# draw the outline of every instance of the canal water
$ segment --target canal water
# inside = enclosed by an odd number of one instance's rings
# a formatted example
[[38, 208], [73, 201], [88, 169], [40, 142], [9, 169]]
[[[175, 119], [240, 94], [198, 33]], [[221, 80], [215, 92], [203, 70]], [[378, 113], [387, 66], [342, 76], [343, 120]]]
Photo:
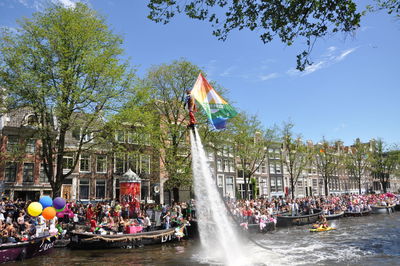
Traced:
[[[380, 214], [363, 217], [345, 218], [330, 222], [337, 230], [326, 232], [312, 233], [308, 231], [309, 226], [280, 228], [274, 232], [263, 235], [254, 235], [253, 240], [256, 244], [248, 240], [242, 239], [243, 247], [249, 259], [249, 265], [372, 265], [400, 265], [400, 211], [390, 215]], [[204, 260], [202, 254], [198, 240], [187, 240], [183, 242], [132, 249], [96, 250], [92, 251], [61, 249], [55, 249], [50, 255], [31, 259], [21, 262], [9, 263], [9, 265], [218, 265], [218, 263]]]

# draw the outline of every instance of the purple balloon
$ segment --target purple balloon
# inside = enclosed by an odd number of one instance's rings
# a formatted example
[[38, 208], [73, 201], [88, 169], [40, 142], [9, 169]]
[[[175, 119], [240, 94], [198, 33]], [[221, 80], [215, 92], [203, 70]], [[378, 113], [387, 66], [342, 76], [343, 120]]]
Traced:
[[54, 199], [53, 202], [53, 207], [56, 209], [60, 209], [64, 208], [64, 207], [66, 203], [65, 199], [61, 198], [62, 197], [58, 197]]

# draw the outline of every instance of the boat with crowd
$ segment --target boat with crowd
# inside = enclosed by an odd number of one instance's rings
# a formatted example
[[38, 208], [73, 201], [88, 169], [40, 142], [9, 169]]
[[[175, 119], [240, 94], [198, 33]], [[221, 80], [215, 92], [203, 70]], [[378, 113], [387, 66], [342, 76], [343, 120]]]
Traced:
[[5, 243], [0, 245], [0, 263], [10, 262], [8, 261], [22, 260], [38, 256], [47, 254], [52, 251], [57, 236], [44, 236], [28, 240], [19, 242], [11, 243]]
[[293, 215], [288, 212], [281, 213], [276, 216], [277, 222], [277, 226], [279, 227], [283, 227], [297, 225], [301, 225], [312, 224], [316, 222], [323, 211], [319, 209], [313, 209], [313, 213], [304, 215]]
[[166, 229], [147, 232], [128, 233], [106, 234], [96, 234], [89, 232], [82, 232], [72, 231], [70, 234], [70, 240], [69, 247], [73, 249], [101, 249], [124, 248], [130, 248], [141, 247], [147, 245], [162, 244], [177, 241], [184, 237], [186, 232], [186, 225], [182, 225], [182, 226]]
[[329, 214], [325, 216], [327, 220], [334, 220], [339, 219], [343, 217], [345, 213], [346, 212], [342, 211], [341, 212], [330, 214]]
[[396, 205], [394, 203], [393, 205], [381, 206], [377, 205], [371, 206], [372, 210], [373, 213], [378, 214], [385, 214], [389, 213], [389, 214], [393, 212], [395, 208]]
[[344, 216], [345, 217], [358, 217], [370, 215], [372, 211], [370, 210], [366, 210], [362, 211], [345, 211]]

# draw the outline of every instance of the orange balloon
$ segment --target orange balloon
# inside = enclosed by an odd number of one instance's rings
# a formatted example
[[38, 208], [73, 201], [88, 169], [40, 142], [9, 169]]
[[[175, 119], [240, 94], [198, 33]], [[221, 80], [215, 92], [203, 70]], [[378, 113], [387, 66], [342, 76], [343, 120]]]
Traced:
[[48, 207], [43, 210], [42, 215], [46, 220], [50, 220], [54, 218], [56, 215], [56, 209], [53, 207]]

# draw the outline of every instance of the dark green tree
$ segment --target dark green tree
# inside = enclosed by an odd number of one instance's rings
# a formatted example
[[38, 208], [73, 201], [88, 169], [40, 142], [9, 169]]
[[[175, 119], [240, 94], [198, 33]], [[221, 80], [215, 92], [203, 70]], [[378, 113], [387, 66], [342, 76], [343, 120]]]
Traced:
[[297, 56], [297, 69], [304, 70], [307, 65], [311, 64], [309, 56], [315, 41], [319, 38], [338, 32], [348, 33], [353, 31], [359, 27], [361, 14], [357, 9], [355, 1], [341, 0], [273, 0], [269, 1], [249, 0], [234, 1], [218, 0], [199, 0], [181, 1], [159, 0], [150, 0], [148, 6], [150, 10], [148, 18], [156, 22], [167, 23], [177, 14], [182, 13], [186, 14], [189, 18], [211, 22], [214, 29], [212, 34], [221, 40], [226, 40], [229, 34], [234, 30], [241, 30], [246, 29], [258, 32], [262, 41], [269, 44], [276, 36], [285, 44], [292, 45], [297, 38], [305, 41], [307, 48]]
[[338, 146], [333, 143], [328, 142], [328, 141], [324, 139], [317, 145], [315, 145], [313, 153], [313, 162], [317, 169], [319, 174], [321, 174], [324, 182], [324, 188], [326, 197], [329, 195], [329, 184], [333, 177], [337, 175], [337, 173], [343, 162], [342, 160], [343, 158], [342, 154]]
[[383, 192], [386, 193], [392, 175], [400, 165], [400, 151], [388, 145], [383, 141], [379, 139], [371, 142], [371, 150], [369, 154], [370, 172], [371, 170], [372, 177], [379, 181], [382, 186]]
[[361, 143], [360, 139], [356, 139], [353, 145], [349, 147], [349, 149], [344, 158], [346, 167], [350, 175], [349, 179], [350, 178], [354, 178], [357, 182], [359, 193], [361, 195], [361, 187], [363, 179], [365, 176], [368, 169], [369, 162], [368, 159], [369, 147], [369, 143]]
[[283, 148], [281, 161], [286, 168], [289, 175], [289, 180], [291, 191], [292, 198], [294, 198], [295, 190], [298, 180], [300, 176], [309, 164], [311, 161], [311, 151], [302, 141], [300, 136], [295, 137], [292, 130], [294, 125], [289, 122], [283, 124], [282, 133], [282, 144]]
[[[60, 195], [61, 186], [65, 178], [70, 175], [77, 162], [82, 150], [95, 142], [96, 131], [101, 131], [103, 117], [109, 111], [115, 109], [114, 100], [123, 94], [126, 88], [130, 86], [132, 75], [126, 63], [121, 62], [120, 57], [123, 51], [121, 47], [122, 41], [120, 37], [112, 33], [101, 16], [84, 4], [79, 3], [73, 8], [66, 8], [60, 5], [52, 5], [43, 11], [35, 13], [31, 19], [24, 19], [19, 22], [20, 27], [17, 32], [3, 31], [0, 40], [0, 87], [6, 88], [7, 97], [11, 102], [8, 107], [13, 108], [28, 107], [34, 114], [37, 120], [36, 127], [38, 136], [42, 143], [41, 152], [45, 172], [51, 185], [55, 196]], [[75, 150], [76, 158], [73, 166], [68, 173], [63, 173], [63, 157], [66, 152], [66, 142], [67, 132], [74, 131], [78, 143]]]
[[273, 143], [277, 141], [276, 133], [277, 133], [275, 128], [264, 128], [256, 116], [249, 115], [244, 112], [241, 112], [230, 121], [229, 132], [229, 140], [233, 143], [234, 151], [234, 155], [239, 159], [239, 177], [242, 177], [244, 181], [245, 193], [246, 200], [248, 196], [248, 185], [251, 181], [251, 179], [256, 171], [260, 168], [262, 164], [268, 162], [268, 149]]

